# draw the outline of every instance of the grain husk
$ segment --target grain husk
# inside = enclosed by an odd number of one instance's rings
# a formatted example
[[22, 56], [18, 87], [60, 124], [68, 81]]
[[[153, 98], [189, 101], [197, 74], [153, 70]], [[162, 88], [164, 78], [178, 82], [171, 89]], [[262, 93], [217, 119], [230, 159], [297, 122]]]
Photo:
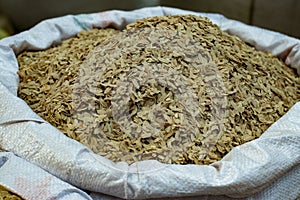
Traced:
[[114, 161], [124, 161], [130, 163], [142, 160], [155, 159], [165, 163], [188, 164], [209, 164], [220, 160], [234, 147], [257, 138], [272, 124], [290, 109], [300, 98], [300, 81], [294, 70], [285, 65], [282, 61], [270, 53], [258, 51], [238, 38], [222, 31], [206, 18], [190, 15], [154, 17], [139, 20], [129, 25], [121, 32], [110, 29], [93, 30], [79, 33], [77, 37], [66, 40], [62, 44], [43, 51], [25, 52], [18, 56], [20, 82], [18, 94], [37, 113], [68, 136], [84, 144], [97, 153]]

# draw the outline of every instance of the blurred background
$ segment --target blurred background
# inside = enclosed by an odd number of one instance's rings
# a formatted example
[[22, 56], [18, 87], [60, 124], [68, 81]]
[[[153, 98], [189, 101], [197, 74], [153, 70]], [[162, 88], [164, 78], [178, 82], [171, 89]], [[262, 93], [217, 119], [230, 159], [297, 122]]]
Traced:
[[50, 0], [46, 1], [34, 0], [0, 0], [0, 38], [26, 30], [30, 28], [42, 20], [54, 17], [61, 16], [68, 14], [76, 14], [89, 13], [115, 9], [128, 10], [152, 6], [167, 6], [202, 12], [218, 13], [222, 14], [228, 18], [238, 20], [243, 22], [249, 24], [265, 28], [286, 34], [300, 39], [300, 0], [211, 0], [127, 0]]

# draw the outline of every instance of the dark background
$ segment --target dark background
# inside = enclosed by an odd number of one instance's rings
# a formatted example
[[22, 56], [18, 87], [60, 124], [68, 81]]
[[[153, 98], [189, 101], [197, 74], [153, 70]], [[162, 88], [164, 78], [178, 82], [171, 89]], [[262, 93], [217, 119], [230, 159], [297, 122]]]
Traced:
[[[212, 0], [128, 0], [50, 0], [46, 1], [38, 0], [0, 0], [0, 13], [6, 20], [0, 20], [0, 27], [6, 29], [10, 34], [19, 32], [28, 29], [37, 23], [44, 19], [71, 14], [76, 14], [89, 13], [115, 9], [130, 10], [145, 7], [162, 5], [196, 11], [204, 12], [219, 13], [224, 15], [229, 18], [234, 19], [253, 25], [265, 28], [290, 35], [295, 37], [300, 38], [300, 0]], [[7, 18], [8, 20], [11, 25], [7, 25]]]

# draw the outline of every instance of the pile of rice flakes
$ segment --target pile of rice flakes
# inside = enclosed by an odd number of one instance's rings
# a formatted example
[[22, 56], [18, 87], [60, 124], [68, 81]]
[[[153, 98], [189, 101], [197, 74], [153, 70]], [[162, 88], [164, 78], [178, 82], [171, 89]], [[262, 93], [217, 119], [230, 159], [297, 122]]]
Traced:
[[0, 200], [22, 200], [22, 198], [6, 189], [6, 188], [0, 185]]
[[69, 39], [44, 51], [24, 52], [18, 55], [20, 81], [18, 95], [38, 114], [69, 137], [79, 141], [97, 153], [115, 161], [124, 161], [130, 163], [141, 160], [155, 159], [165, 163], [184, 164], [209, 164], [221, 159], [234, 147], [257, 138], [272, 124], [288, 111], [300, 98], [300, 80], [293, 69], [289, 68], [280, 60], [269, 53], [258, 51], [241, 40], [222, 31], [206, 18], [190, 15], [145, 18], [128, 25], [122, 32], [112, 29], [96, 29], [81, 32], [75, 37]]

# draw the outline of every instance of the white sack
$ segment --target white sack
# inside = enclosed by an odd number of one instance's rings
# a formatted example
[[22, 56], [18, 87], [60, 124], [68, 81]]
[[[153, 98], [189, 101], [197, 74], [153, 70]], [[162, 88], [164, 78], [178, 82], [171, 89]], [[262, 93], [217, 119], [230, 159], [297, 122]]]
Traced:
[[25, 50], [44, 49], [74, 35], [82, 29], [90, 29], [94, 27], [106, 27], [110, 25], [120, 29], [129, 23], [143, 17], [176, 14], [195, 14], [208, 17], [222, 29], [238, 36], [262, 50], [270, 51], [279, 56], [288, 64], [300, 71], [300, 61], [299, 40], [281, 34], [250, 26], [226, 18], [217, 14], [198, 13], [163, 7], [153, 7], [128, 12], [120, 11], [111, 11], [99, 13], [79, 15], [72, 15], [46, 20], [29, 30], [0, 41], [0, 144], [5, 150], [10, 151], [65, 181], [85, 190], [93, 191], [96, 196], [100, 193], [122, 198], [136, 199], [174, 197], [195, 196], [205, 195], [203, 199], [208, 199], [208, 195], [224, 195], [228, 197], [258, 199], [294, 199], [300, 195], [299, 186], [300, 182], [300, 103], [296, 104], [292, 109], [269, 129], [258, 139], [235, 148], [220, 161], [210, 165], [168, 165], [153, 161], [142, 161], [129, 166], [125, 162], [114, 163], [92, 152], [86, 147], [66, 136], [36, 115], [23, 101], [16, 96], [18, 84], [18, 65], [15, 55]]
[[27, 200], [35, 200], [39, 199], [48, 200], [52, 199], [69, 200], [93, 200], [84, 192], [48, 173], [36, 166], [18, 157], [11, 153], [2, 152], [0, 155], [0, 184], [16, 194], [18, 194], [23, 198]]

